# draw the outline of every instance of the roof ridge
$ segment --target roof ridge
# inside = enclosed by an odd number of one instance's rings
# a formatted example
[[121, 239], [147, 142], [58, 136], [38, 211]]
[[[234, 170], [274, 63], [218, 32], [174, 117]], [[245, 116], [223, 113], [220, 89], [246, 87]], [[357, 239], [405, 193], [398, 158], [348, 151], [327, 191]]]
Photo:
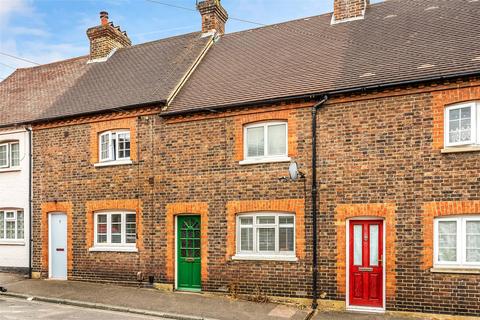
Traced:
[[28, 70], [32, 69], [45, 67], [47, 66], [51, 66], [57, 64], [65, 63], [83, 59], [89, 57], [89, 55], [81, 55], [83, 56], [72, 57], [74, 58], [69, 58], [62, 60], [55, 61], [35, 66], [18, 68], [15, 70]]

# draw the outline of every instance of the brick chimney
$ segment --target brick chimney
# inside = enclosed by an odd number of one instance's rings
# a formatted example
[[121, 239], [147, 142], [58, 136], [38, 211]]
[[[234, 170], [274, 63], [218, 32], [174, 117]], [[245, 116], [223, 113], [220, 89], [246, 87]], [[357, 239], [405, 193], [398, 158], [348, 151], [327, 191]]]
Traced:
[[354, 20], [363, 19], [366, 9], [369, 4], [370, 0], [334, 0], [334, 11], [332, 19], [332, 24], [350, 21]]
[[100, 25], [95, 27], [89, 28], [87, 31], [87, 35], [90, 41], [90, 60], [92, 61], [106, 59], [112, 52], [115, 49], [131, 46], [131, 41], [125, 32], [120, 30], [119, 26], [114, 26], [113, 23], [108, 21], [108, 14], [105, 10], [100, 13]]
[[202, 33], [209, 33], [216, 32], [220, 35], [223, 35], [225, 32], [225, 24], [228, 18], [228, 14], [221, 4], [221, 0], [203, 0], [197, 3], [197, 7], [202, 17]]

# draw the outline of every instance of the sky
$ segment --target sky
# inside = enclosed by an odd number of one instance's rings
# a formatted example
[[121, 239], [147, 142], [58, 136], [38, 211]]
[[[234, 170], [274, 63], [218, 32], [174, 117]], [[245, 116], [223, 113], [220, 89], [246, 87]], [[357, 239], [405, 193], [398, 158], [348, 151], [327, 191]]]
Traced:
[[[85, 33], [88, 28], [99, 24], [99, 12], [104, 10], [109, 12], [110, 20], [127, 32], [133, 43], [137, 44], [200, 30], [201, 24], [199, 13], [195, 11], [195, 0], [0, 0], [0, 52], [12, 55], [42, 64], [88, 54], [90, 47]], [[333, 11], [333, 0], [222, 0], [222, 4], [232, 18], [247, 20], [263, 24], [272, 24]], [[13, 72], [15, 68], [34, 66], [33, 64], [0, 54], [0, 81]], [[231, 19], [227, 22], [226, 33], [259, 27], [258, 25]], [[157, 3], [159, 2], [192, 9], [186, 10]], [[381, 2], [375, 0], [371, 3]]]

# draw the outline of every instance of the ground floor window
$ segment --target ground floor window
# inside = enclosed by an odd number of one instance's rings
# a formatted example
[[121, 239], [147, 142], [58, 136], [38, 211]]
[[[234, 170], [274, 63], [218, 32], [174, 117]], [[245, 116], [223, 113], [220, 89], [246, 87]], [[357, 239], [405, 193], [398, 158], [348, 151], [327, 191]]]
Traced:
[[0, 209], [0, 240], [24, 240], [24, 214], [23, 210], [8, 210]]
[[135, 247], [137, 236], [136, 216], [135, 212], [98, 212], [94, 214], [95, 222], [95, 239], [94, 243], [95, 247]]
[[295, 256], [295, 218], [294, 214], [263, 212], [255, 213], [243, 214], [237, 215], [237, 256], [255, 256], [259, 257], [266, 256]]
[[435, 265], [441, 267], [473, 267], [480, 268], [480, 215], [476, 216], [452, 217], [441, 218], [435, 219]]

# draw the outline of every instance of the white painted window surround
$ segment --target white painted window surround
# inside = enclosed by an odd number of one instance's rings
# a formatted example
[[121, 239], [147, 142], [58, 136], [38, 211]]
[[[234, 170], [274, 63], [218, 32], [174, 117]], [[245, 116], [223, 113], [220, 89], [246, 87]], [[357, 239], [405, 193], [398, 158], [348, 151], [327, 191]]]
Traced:
[[120, 165], [131, 164], [130, 153], [131, 153], [130, 146], [130, 132], [127, 130], [116, 130], [103, 132], [99, 135], [98, 143], [99, 153], [99, 163], [95, 164], [95, 167], [99, 167], [116, 165]]
[[297, 261], [295, 253], [295, 215], [288, 213], [266, 212], [244, 213], [236, 216], [236, 242], [237, 246], [236, 251], [236, 255], [231, 259], [236, 260], [268, 260], [291, 261]]
[[136, 246], [137, 234], [136, 213], [127, 211], [102, 211], [94, 213], [94, 246], [88, 250], [91, 251], [103, 251], [126, 252], [137, 252], [138, 250]]
[[445, 149], [458, 149], [464, 147], [471, 147], [476, 148], [480, 147], [480, 131], [478, 127], [480, 123], [480, 103], [475, 101], [473, 102], [468, 102], [452, 105], [445, 108], [444, 117], [444, 143]]
[[281, 162], [291, 161], [288, 155], [288, 123], [285, 121], [269, 121], [267, 122], [260, 122], [247, 125], [243, 127], [244, 160], [240, 161], [241, 165], [260, 163]]
[[4, 209], [0, 209], [0, 242], [5, 243], [20, 244], [24, 242], [25, 234], [25, 219], [23, 210]]
[[435, 219], [434, 228], [434, 268], [480, 268], [480, 215], [473, 215], [471, 216], [460, 216], [440, 218]]

